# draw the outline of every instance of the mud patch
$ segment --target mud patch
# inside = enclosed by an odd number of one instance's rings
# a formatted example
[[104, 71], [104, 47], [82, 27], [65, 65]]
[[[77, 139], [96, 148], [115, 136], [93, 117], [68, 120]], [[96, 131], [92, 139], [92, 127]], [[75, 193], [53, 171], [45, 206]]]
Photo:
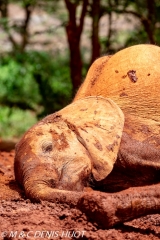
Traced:
[[55, 131], [52, 130], [52, 136], [54, 143], [54, 148], [55, 148], [59, 151], [61, 151], [69, 147], [69, 145], [67, 141], [66, 137], [64, 133], [59, 134]]
[[[111, 144], [110, 144], [107, 146], [106, 147], [108, 151], [112, 151], [113, 152], [114, 151], [114, 147], [119, 144], [117, 142], [117, 141], [115, 141]], [[118, 139], [118, 138], [117, 137], [117, 139]]]
[[103, 151], [103, 148], [99, 141], [95, 140], [97, 141], [94, 143], [94, 145], [99, 151]]
[[138, 79], [136, 75], [136, 71], [134, 70], [129, 70], [127, 73], [128, 76], [130, 80], [134, 83], [136, 83]]
[[126, 75], [124, 75], [123, 74], [122, 79], [124, 79], [128, 76]]
[[129, 95], [127, 94], [124, 92], [123, 92], [118, 96], [123, 97], [127, 97]]
[[103, 69], [106, 64], [110, 58], [112, 56], [107, 56], [106, 61], [103, 62], [96, 67], [96, 70], [94, 70], [94, 77], [91, 78], [91, 87], [93, 87], [98, 79], [99, 79], [99, 75], [100, 76]]

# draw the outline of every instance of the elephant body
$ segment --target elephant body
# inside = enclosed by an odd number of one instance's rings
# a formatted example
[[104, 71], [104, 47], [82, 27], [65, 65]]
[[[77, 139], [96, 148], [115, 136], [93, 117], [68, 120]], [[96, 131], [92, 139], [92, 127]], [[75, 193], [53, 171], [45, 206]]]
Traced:
[[120, 108], [124, 112], [125, 120], [121, 143], [117, 159], [115, 163], [113, 171], [105, 180], [106, 183], [98, 183], [101, 189], [112, 192], [121, 190], [133, 186], [142, 186], [148, 184], [155, 183], [160, 181], [160, 93], [160, 61], [158, 60], [160, 57], [160, 48], [152, 45], [139, 45], [127, 48], [119, 52], [112, 56], [105, 56], [96, 60], [92, 65], [89, 70], [85, 80], [75, 97], [74, 101], [89, 96], [101, 96], [112, 99]]
[[[160, 48], [152, 45], [138, 45], [123, 50], [112, 56], [107, 56], [100, 58], [94, 62], [88, 72], [86, 79], [78, 91], [72, 103], [58, 112], [50, 115], [42, 120], [26, 132], [16, 147], [15, 163], [14, 165], [16, 181], [25, 189], [26, 196], [33, 200], [40, 200], [57, 201], [62, 203], [66, 202], [71, 205], [79, 207], [83, 211], [92, 219], [97, 222], [103, 227], [109, 227], [121, 222], [150, 213], [160, 212], [160, 167], [160, 60]], [[85, 190], [89, 187], [97, 191], [108, 192], [99, 194], [95, 191], [86, 193]], [[111, 204], [111, 208], [107, 208], [107, 202]], [[151, 185], [157, 183], [156, 187]]]

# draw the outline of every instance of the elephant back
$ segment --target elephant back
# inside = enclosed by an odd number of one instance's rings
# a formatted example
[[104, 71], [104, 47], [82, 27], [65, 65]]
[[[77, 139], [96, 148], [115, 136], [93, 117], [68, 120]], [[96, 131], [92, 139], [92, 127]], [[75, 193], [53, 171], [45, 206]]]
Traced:
[[136, 116], [146, 119], [150, 118], [152, 121], [160, 122], [160, 93], [159, 95], [160, 87], [160, 47], [154, 45], [144, 44], [133, 46], [122, 50], [118, 52], [112, 56], [105, 56], [98, 59], [93, 63], [89, 70], [86, 78], [84, 82], [80, 88], [74, 100], [88, 96], [99, 96], [106, 97], [111, 99], [123, 110], [124, 114]]

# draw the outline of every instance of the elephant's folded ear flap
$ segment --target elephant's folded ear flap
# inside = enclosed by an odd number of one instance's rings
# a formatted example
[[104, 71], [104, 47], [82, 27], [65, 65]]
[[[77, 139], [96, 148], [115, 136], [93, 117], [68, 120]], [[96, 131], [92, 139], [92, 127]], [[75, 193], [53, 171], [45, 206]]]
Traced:
[[85, 147], [91, 160], [92, 168], [92, 172], [95, 179], [97, 181], [103, 180], [112, 170], [117, 157], [121, 139], [124, 123], [124, 116], [121, 110], [112, 100], [100, 97], [88, 97], [83, 99], [78, 100], [68, 106], [65, 110], [63, 108], [63, 117], [66, 116], [68, 121], [76, 126], [76, 131], [77, 137], [82, 145]]
[[118, 152], [120, 145], [124, 123], [124, 116], [121, 110], [113, 101], [109, 99], [99, 98], [92, 98], [92, 104], [90, 104], [90, 108], [86, 114], [83, 118], [85, 122], [83, 128], [80, 129], [80, 134], [83, 139], [84, 140], [92, 162], [92, 173], [96, 181], [100, 181], [107, 177], [107, 176], [112, 170], [117, 157]]

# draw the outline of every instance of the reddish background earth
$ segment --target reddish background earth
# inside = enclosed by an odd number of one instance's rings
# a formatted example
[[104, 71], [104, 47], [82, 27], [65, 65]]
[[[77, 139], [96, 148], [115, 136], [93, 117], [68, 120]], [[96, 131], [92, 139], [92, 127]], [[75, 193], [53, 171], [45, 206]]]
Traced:
[[88, 221], [84, 213], [77, 209], [64, 205], [57, 204], [44, 201], [40, 203], [31, 203], [29, 199], [26, 199], [23, 191], [17, 185], [14, 178], [13, 164], [14, 160], [14, 150], [10, 150], [13, 148], [14, 144], [3, 143], [1, 140], [0, 145], [0, 239], [4, 240], [17, 239], [68, 239], [101, 240], [105, 239], [110, 240], [134, 239], [139, 240], [156, 240], [160, 239], [160, 214], [149, 215], [123, 224], [115, 228], [103, 230], [97, 225]]

